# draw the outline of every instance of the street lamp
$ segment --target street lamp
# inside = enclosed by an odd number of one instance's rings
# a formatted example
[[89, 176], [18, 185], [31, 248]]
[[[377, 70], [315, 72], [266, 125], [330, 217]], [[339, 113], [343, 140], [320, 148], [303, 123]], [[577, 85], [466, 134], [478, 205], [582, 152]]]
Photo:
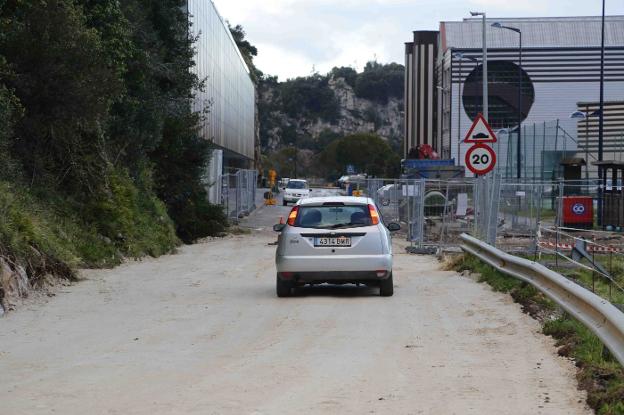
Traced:
[[492, 23], [492, 27], [509, 30], [518, 33], [519, 37], [519, 62], [518, 71], [519, 81], [518, 104], [518, 130], [517, 153], [517, 178], [520, 179], [521, 177], [521, 140], [522, 130], [521, 125], [523, 120], [522, 107], [523, 82], [522, 63], [522, 31], [517, 28], [503, 25], [499, 22]]
[[462, 68], [462, 63], [464, 59], [469, 60], [478, 64], [478, 60], [472, 57], [468, 56], [461, 52], [456, 52], [451, 55], [459, 61], [459, 76], [458, 91], [457, 114], [457, 126], [458, 130], [457, 137], [457, 165], [459, 166], [461, 163], [461, 111], [462, 87], [463, 82], [462, 77], [463, 73]]
[[605, 64], [604, 60], [605, 56], [605, 13], [606, 1], [604, 0], [602, 2], [601, 48], [600, 75], [600, 92], [599, 123], [598, 146], [598, 160], [601, 161], [603, 160], [603, 147], [604, 125], [604, 70]]
[[483, 58], [482, 57], [483, 65], [483, 114], [486, 120], [489, 122], [488, 89], [488, 70], [487, 47], [487, 27], [486, 12], [472, 12], [471, 10], [470, 14], [474, 17], [478, 16], [482, 16], [483, 23], [482, 36]]
[[585, 120], [585, 151], [586, 173], [586, 180], [590, 179], [589, 178], [589, 134], [588, 127], [589, 117], [593, 117], [598, 116], [601, 112], [600, 110], [589, 113], [589, 107], [586, 112], [580, 111], [575, 111], [570, 115], [570, 119]]

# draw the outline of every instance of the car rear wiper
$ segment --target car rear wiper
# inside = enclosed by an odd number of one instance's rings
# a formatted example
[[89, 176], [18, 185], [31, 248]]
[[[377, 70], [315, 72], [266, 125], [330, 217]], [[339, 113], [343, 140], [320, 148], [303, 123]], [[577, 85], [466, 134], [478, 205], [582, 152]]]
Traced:
[[367, 226], [369, 225], [358, 223], [344, 223], [340, 224], [336, 224], [331, 226], [330, 229], [337, 229], [347, 227], [360, 227]]

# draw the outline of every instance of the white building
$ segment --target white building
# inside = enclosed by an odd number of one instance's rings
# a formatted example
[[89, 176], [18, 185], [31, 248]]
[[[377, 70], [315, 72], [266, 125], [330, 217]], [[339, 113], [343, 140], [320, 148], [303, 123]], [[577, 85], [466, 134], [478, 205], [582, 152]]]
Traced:
[[[551, 177], [561, 159], [572, 156], [589, 157], [589, 163], [597, 159], [597, 116], [584, 120], [569, 118], [576, 111], [593, 112], [599, 100], [601, 17], [571, 17], [567, 18], [523, 18], [509, 19], [489, 18], [487, 24], [489, 107], [489, 120], [494, 130], [504, 129], [494, 147], [498, 154], [498, 169], [502, 174], [516, 176], [517, 136], [516, 129], [521, 107], [523, 131], [521, 142], [522, 177]], [[415, 32], [415, 42], [407, 44], [406, 65], [406, 151], [423, 143], [432, 144], [442, 158], [453, 158], [462, 166], [468, 145], [461, 143], [475, 116], [482, 111], [482, 18], [470, 18], [462, 21], [442, 22], [434, 43], [431, 42], [431, 32]], [[604, 159], [618, 159], [623, 149], [624, 117], [620, 101], [624, 101], [624, 16], [606, 17], [605, 101], [610, 102], [605, 111]], [[517, 32], [491, 26], [495, 22], [522, 31], [522, 106], [519, 99], [519, 36]], [[415, 126], [434, 123], [429, 131], [419, 131]], [[433, 56], [435, 65], [430, 61]]]

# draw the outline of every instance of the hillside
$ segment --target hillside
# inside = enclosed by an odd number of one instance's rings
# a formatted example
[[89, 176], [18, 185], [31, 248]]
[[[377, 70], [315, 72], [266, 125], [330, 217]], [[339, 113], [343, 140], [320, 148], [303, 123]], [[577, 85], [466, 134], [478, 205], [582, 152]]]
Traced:
[[[250, 43], [242, 26], [229, 27], [251, 72], [251, 76], [257, 88], [259, 142], [257, 147], [262, 156], [257, 158], [259, 170], [266, 172], [270, 168], [275, 168], [280, 176], [312, 176], [333, 179], [342, 174], [347, 164], [353, 165], [359, 170], [370, 174], [392, 176], [398, 174], [402, 137], [402, 120], [404, 85], [404, 66], [396, 63], [382, 64], [372, 61], [367, 63], [361, 73], [350, 67], [337, 67], [324, 76], [317, 73], [280, 82], [276, 77], [264, 74], [253, 64], [259, 50]], [[348, 149], [356, 143], [359, 148], [358, 153]]]
[[335, 68], [327, 75], [316, 74], [280, 82], [270, 77], [262, 79], [259, 86], [260, 137], [263, 150], [269, 153], [289, 145], [296, 145], [299, 149], [319, 150], [325, 147], [332, 138], [359, 133], [372, 133], [378, 135], [396, 149], [400, 147], [402, 134], [401, 113], [403, 106], [403, 87], [404, 69], [402, 65], [392, 63], [385, 65], [370, 61], [361, 73], [347, 67]]

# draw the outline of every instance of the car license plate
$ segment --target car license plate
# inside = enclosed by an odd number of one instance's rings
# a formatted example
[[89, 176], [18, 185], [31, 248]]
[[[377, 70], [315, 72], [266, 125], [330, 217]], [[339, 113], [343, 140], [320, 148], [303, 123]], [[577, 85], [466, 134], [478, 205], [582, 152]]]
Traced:
[[319, 237], [315, 238], [315, 246], [320, 247], [351, 247], [351, 238], [342, 236], [340, 237]]

